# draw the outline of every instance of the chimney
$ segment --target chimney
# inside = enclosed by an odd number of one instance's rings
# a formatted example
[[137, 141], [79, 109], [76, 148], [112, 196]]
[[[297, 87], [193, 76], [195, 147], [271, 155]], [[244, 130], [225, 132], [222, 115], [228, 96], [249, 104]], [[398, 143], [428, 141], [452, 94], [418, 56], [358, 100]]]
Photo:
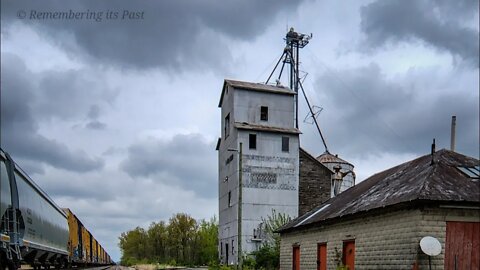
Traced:
[[433, 142], [431, 146], [431, 165], [435, 164], [434, 157], [434, 156], [436, 149], [435, 151], [436, 146], [435, 139], [434, 137]]
[[455, 151], [455, 144], [456, 128], [456, 116], [452, 116], [451, 127], [451, 143], [450, 147], [451, 151]]

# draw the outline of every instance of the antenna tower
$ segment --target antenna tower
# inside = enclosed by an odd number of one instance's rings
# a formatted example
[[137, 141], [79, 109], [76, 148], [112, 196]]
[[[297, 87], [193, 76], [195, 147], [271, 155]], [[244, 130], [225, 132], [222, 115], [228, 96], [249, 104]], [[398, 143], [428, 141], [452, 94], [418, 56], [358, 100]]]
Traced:
[[277, 84], [279, 83], [285, 66], [288, 63], [290, 67], [289, 82], [289, 87], [297, 93], [295, 97], [295, 125], [298, 130], [298, 104], [299, 90], [301, 89], [315, 124], [322, 140], [326, 152], [329, 152], [324, 138], [317, 121], [311, 105], [306, 95], [300, 78], [299, 62], [299, 49], [305, 47], [313, 36], [312, 34], [308, 35], [295, 32], [293, 26], [287, 33], [285, 38], [286, 44], [282, 55], [277, 62], [274, 68], [268, 78], [265, 84], [268, 84], [280, 63], [283, 62], [277, 79]]

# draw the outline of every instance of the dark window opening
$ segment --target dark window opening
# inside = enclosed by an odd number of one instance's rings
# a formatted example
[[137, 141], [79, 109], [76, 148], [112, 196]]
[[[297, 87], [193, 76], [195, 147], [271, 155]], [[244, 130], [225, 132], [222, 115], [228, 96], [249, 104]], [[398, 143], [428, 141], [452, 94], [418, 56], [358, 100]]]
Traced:
[[229, 156], [229, 159], [228, 157], [225, 163], [227, 165], [231, 162], [233, 161], [233, 154]]
[[231, 191], [229, 191], [228, 194], [228, 207], [231, 207], [232, 206], [231, 197]]
[[260, 120], [264, 121], [268, 121], [268, 107], [266, 106], [261, 106]]
[[231, 244], [232, 246], [232, 255], [234, 255], [234, 240], [233, 239]]
[[282, 137], [282, 151], [285, 152], [289, 152], [289, 137]]
[[225, 138], [229, 136], [230, 126], [230, 114], [227, 114], [226, 118], [225, 116], [224, 131]]
[[225, 243], [225, 247], [226, 261], [227, 265], [229, 261], [229, 254], [228, 249], [229, 251], [228, 243]]
[[257, 138], [256, 134], [249, 134], [249, 149], [256, 149], [257, 145]]

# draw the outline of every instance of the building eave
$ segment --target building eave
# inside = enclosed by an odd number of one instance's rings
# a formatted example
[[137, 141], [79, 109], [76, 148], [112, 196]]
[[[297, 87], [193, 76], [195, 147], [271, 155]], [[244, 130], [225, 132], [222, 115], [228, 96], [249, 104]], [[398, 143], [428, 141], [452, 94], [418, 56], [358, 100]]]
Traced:
[[224, 82], [219, 102], [218, 107], [222, 107], [223, 99], [226, 91], [226, 87], [230, 86], [234, 89], [238, 90], [242, 90], [262, 92], [266, 92], [275, 94], [288, 95], [296, 95], [296, 93], [290, 89], [286, 87], [280, 86], [276, 86], [260, 83], [255, 83], [235, 80], [225, 79]]
[[269, 126], [253, 124], [245, 122], [234, 122], [234, 127], [241, 130], [247, 130], [258, 131], [275, 133], [294, 134], [296, 135], [301, 134], [300, 130], [299, 130], [295, 128], [285, 128]]

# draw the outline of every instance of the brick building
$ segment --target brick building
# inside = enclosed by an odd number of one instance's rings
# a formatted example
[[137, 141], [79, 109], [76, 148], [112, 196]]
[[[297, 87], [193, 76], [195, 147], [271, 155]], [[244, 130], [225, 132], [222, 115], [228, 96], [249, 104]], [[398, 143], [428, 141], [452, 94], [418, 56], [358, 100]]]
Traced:
[[423, 156], [374, 175], [359, 184], [332, 198], [281, 228], [281, 254], [280, 269], [336, 269], [337, 265], [342, 263], [351, 269], [428, 269], [429, 259], [420, 249], [419, 242], [425, 236], [433, 236], [440, 241], [442, 248], [440, 255], [431, 258], [432, 269], [480, 269], [480, 201], [479, 160], [446, 150], [441, 150], [433, 154]]
[[300, 167], [299, 170], [299, 214], [300, 216], [327, 200], [330, 199], [331, 189], [331, 179], [333, 171], [323, 164], [321, 162], [306, 151], [300, 147], [299, 152]]

